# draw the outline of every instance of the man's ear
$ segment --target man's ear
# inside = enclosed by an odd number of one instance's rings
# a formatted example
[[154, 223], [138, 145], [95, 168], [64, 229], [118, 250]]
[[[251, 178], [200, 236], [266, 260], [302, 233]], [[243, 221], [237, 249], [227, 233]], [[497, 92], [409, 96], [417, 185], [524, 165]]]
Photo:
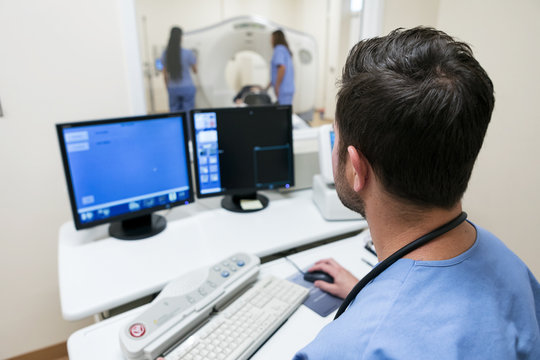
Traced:
[[354, 179], [353, 188], [355, 192], [359, 192], [365, 188], [368, 178], [370, 166], [363, 154], [358, 151], [354, 146], [348, 146], [347, 150], [350, 162], [354, 171]]

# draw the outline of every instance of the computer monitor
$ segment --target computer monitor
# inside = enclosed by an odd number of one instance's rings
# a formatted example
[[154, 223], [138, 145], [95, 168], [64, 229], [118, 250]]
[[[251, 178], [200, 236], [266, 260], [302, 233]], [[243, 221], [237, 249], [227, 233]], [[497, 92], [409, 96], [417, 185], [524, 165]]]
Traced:
[[256, 191], [265, 189], [288, 188], [294, 185], [293, 143], [292, 132], [292, 106], [257, 106], [251, 107], [196, 109], [191, 111], [191, 128], [195, 154], [195, 176], [197, 184], [197, 196], [201, 198], [222, 195], [226, 195], [221, 203], [224, 208], [236, 212], [258, 211], [268, 206], [269, 199]]
[[109, 235], [119, 239], [132, 240], [145, 238], [161, 232], [166, 226], [165, 218], [153, 213], [159, 210], [192, 203], [194, 199], [189, 158], [187, 124], [185, 112], [175, 113], [56, 124], [74, 222], [77, 229], [83, 229], [110, 222]]

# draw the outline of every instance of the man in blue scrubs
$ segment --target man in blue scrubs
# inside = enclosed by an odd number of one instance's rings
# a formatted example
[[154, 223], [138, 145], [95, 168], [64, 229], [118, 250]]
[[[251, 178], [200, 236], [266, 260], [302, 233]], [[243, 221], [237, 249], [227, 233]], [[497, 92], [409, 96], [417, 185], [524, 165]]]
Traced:
[[273, 55], [271, 61], [271, 84], [278, 99], [278, 103], [281, 105], [292, 105], [293, 97], [295, 89], [294, 82], [294, 71], [291, 51], [285, 38], [284, 33], [280, 30], [272, 32], [272, 45], [274, 49]]
[[[351, 50], [344, 69], [336, 107], [335, 144], [332, 157], [336, 188], [342, 203], [366, 217], [380, 262], [416, 239], [457, 217], [462, 211], [462, 199], [489, 123], [494, 105], [493, 86], [487, 74], [473, 56], [470, 47], [435, 29], [416, 28], [408, 30], [397, 30], [384, 37], [363, 40]], [[493, 234], [470, 221], [465, 222], [401, 258], [364, 287], [344, 313], [324, 328], [313, 341], [296, 354], [295, 359], [540, 359], [540, 285], [526, 265]], [[310, 270], [322, 270], [334, 277], [334, 284], [316, 280], [315, 285], [344, 299], [358, 280], [332, 259], [323, 259]]]

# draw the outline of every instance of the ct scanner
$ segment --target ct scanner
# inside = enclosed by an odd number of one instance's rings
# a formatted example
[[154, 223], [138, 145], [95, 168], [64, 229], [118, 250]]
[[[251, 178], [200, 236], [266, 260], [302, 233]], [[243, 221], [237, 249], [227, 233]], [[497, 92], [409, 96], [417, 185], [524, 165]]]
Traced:
[[[232, 100], [236, 93], [226, 81], [226, 67], [230, 60], [234, 58], [237, 53], [244, 51], [251, 51], [261, 55], [268, 65], [268, 70], [273, 51], [271, 44], [271, 33], [279, 28], [284, 32], [293, 56], [295, 75], [295, 93], [293, 101], [294, 112], [309, 120], [315, 105], [317, 73], [317, 51], [315, 38], [307, 34], [280, 26], [268, 20], [254, 16], [242, 16], [226, 20], [208, 27], [184, 33], [182, 47], [194, 50], [197, 60], [198, 74], [194, 76], [194, 81], [197, 88], [196, 107], [202, 108], [209, 107], [225, 107], [232, 106]], [[255, 84], [265, 87], [267, 84]]]

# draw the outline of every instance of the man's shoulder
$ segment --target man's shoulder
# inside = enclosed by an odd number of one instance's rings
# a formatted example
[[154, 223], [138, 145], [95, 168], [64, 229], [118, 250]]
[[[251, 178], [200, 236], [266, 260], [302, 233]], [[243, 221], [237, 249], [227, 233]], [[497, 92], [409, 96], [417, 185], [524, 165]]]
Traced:
[[[401, 286], [400, 290], [384, 318], [371, 337], [368, 351], [375, 352], [385, 348], [391, 358], [394, 350], [410, 346], [409, 353], [422, 349], [428, 353], [442, 351], [449, 354], [449, 358], [462, 358], [465, 354], [471, 358], [485, 358], [489, 352], [495, 359], [515, 357], [516, 347], [521, 347], [525, 354], [540, 346], [538, 322], [540, 300], [538, 291], [539, 285], [523, 262], [497, 237], [483, 228], [476, 226], [477, 232], [477, 239], [471, 250], [455, 258], [446, 261], [426, 262], [415, 262]], [[508, 333], [508, 328], [518, 327], [514, 333]], [[491, 349], [482, 356], [483, 349]], [[379, 290], [379, 296], [384, 296], [383, 292]], [[446, 339], [443, 343], [439, 339]]]
[[506, 243], [490, 231], [475, 224], [471, 224], [476, 228], [477, 234], [477, 242], [479, 243], [479, 247], [477, 256], [480, 261], [488, 262], [498, 264], [498, 265], [495, 269], [500, 271], [504, 274], [509, 274], [515, 271], [520, 275], [523, 273], [528, 271], [528, 267], [506, 244]]

